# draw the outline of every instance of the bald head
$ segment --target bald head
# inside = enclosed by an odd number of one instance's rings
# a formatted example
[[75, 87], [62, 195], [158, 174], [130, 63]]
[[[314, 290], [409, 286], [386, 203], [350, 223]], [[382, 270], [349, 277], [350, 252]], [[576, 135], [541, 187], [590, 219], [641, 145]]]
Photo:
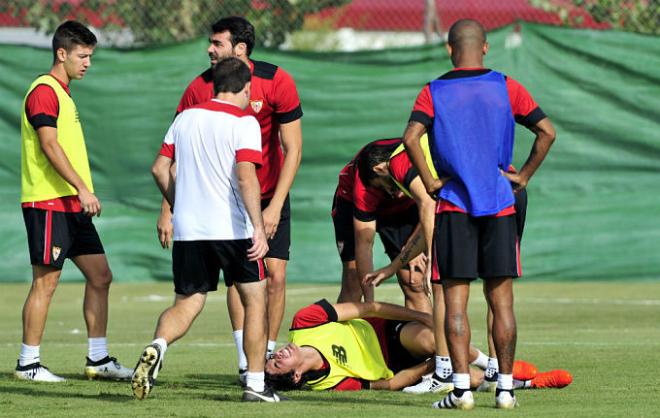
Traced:
[[483, 27], [478, 21], [470, 19], [461, 19], [453, 24], [449, 30], [447, 48], [451, 56], [452, 61], [456, 67], [480, 66], [483, 64], [483, 56], [488, 50], [488, 45], [486, 41], [486, 33]]
[[475, 20], [469, 19], [461, 19], [453, 24], [449, 30], [448, 39], [448, 43], [454, 48], [462, 51], [481, 50], [486, 40], [486, 33], [482, 25]]

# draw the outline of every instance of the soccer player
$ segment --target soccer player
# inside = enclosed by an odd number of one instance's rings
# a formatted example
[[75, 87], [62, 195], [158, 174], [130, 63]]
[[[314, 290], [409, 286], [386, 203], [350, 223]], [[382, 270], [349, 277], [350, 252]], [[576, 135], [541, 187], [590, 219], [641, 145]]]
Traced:
[[[279, 402], [280, 398], [264, 384], [264, 369], [266, 342], [266, 272], [262, 258], [267, 254], [268, 246], [261, 213], [259, 184], [255, 169], [262, 163], [261, 140], [258, 121], [243, 110], [249, 105], [251, 73], [248, 66], [238, 58], [226, 58], [216, 64], [213, 74], [215, 99], [190, 108], [178, 115], [166, 134], [162, 148], [152, 167], [154, 178], [163, 195], [174, 209], [173, 262], [174, 283], [176, 295], [174, 305], [163, 312], [159, 319], [153, 342], [144, 349], [133, 374], [132, 389], [136, 398], [143, 399], [150, 393], [168, 346], [184, 335], [203, 308], [208, 291], [216, 291], [221, 269], [227, 285], [235, 284], [244, 305], [245, 336], [244, 349], [247, 355], [246, 385], [242, 401]], [[173, 161], [177, 161], [175, 177], [171, 173]]]
[[[493, 338], [499, 365], [495, 406], [508, 409], [518, 405], [513, 392], [512, 371], [516, 342], [516, 327], [513, 306], [512, 278], [520, 276], [520, 269], [513, 193], [525, 187], [546, 156], [555, 138], [555, 132], [549, 120], [522, 85], [500, 73], [483, 67], [483, 58], [489, 48], [483, 26], [474, 20], [464, 19], [453, 24], [449, 31], [447, 48], [455, 69], [426, 85], [418, 96], [404, 136], [404, 143], [429, 193], [433, 193], [441, 186], [434, 235], [434, 258], [445, 293], [446, 320], [444, 325], [436, 323], [436, 334], [446, 332], [454, 373], [453, 377], [454, 391], [432, 406], [439, 408], [471, 409], [474, 405], [468, 375], [468, 352], [470, 333], [466, 312], [470, 281], [480, 277], [484, 279], [488, 304], [493, 313]], [[505, 173], [512, 160], [515, 122], [521, 123], [537, 135], [528, 159], [517, 174]], [[425, 161], [419, 140], [425, 132], [429, 133], [434, 166], [439, 175], [452, 178], [444, 185], [433, 177]], [[513, 192], [509, 182], [518, 184]]]
[[[303, 113], [294, 81], [288, 73], [278, 66], [265, 62], [251, 60], [250, 56], [255, 43], [255, 31], [253, 25], [242, 17], [225, 17], [212, 25], [207, 52], [212, 66], [222, 58], [233, 56], [240, 59], [249, 66], [252, 76], [250, 103], [246, 111], [257, 118], [261, 129], [263, 164], [256, 170], [261, 186], [261, 202], [265, 229], [270, 249], [265, 259], [268, 271], [268, 350], [273, 351], [284, 313], [286, 269], [290, 245], [290, 217], [289, 192], [300, 164], [302, 148], [301, 120]], [[240, 379], [244, 384], [247, 361], [243, 349], [243, 306], [236, 290], [232, 285], [227, 291], [227, 301], [238, 357]], [[213, 96], [212, 72], [209, 68], [193, 80], [185, 91], [177, 109], [177, 114], [194, 105], [210, 100]], [[167, 247], [172, 237], [171, 210], [165, 199], [158, 222], [159, 239], [163, 247]]]
[[76, 21], [67, 21], [57, 28], [52, 39], [53, 63], [49, 73], [38, 77], [29, 88], [22, 107], [21, 138], [22, 210], [26, 228], [33, 276], [32, 286], [23, 307], [23, 339], [15, 376], [20, 379], [44, 382], [60, 382], [65, 381], [40, 363], [40, 346], [51, 300], [57, 286], [65, 259], [70, 258], [86, 278], [83, 307], [88, 336], [88, 353], [84, 374], [90, 378], [127, 379], [132, 371], [124, 367], [113, 357], [108, 356], [106, 337], [108, 313], [108, 294], [112, 276], [99, 236], [92, 222], [92, 216], [100, 216], [101, 206], [99, 199], [95, 196], [83, 132], [77, 110], [69, 89], [69, 81], [82, 79], [91, 65], [91, 59], [97, 40], [95, 36], [87, 27]]
[[[390, 258], [396, 257], [419, 223], [418, 211], [413, 199], [396, 190], [396, 186], [391, 182], [384, 182], [381, 188], [365, 186], [360, 168], [361, 165], [367, 166], [374, 155], [390, 156], [402, 144], [400, 138], [376, 140], [363, 147], [349, 163], [340, 172], [338, 185], [334, 196], [332, 214], [335, 231], [336, 243], [342, 263], [342, 284], [338, 302], [359, 302], [364, 295], [365, 301], [373, 301], [373, 288], [361, 285], [360, 277], [373, 270], [373, 245], [376, 232], [380, 235], [386, 252]], [[396, 272], [404, 295], [406, 307], [423, 312], [431, 312], [430, 300], [426, 293], [424, 275], [425, 263], [413, 260]]]
[[[382, 390], [399, 390], [418, 381], [423, 375], [433, 370], [433, 361], [429, 361], [435, 349], [433, 338], [431, 315], [392, 304], [377, 302], [358, 303], [352, 302], [331, 304], [324, 299], [296, 312], [289, 333], [289, 344], [275, 352], [266, 363], [267, 380], [280, 389], [298, 389], [306, 385], [315, 390], [334, 390], [341, 391], [367, 389]], [[473, 386], [478, 386], [483, 376], [483, 371], [473, 369]], [[473, 354], [476, 358], [476, 349]]]

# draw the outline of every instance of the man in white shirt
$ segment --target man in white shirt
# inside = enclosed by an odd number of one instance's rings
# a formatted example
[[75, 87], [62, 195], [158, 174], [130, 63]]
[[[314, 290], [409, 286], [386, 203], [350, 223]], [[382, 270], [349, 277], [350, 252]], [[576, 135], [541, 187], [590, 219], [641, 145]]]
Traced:
[[[152, 167], [152, 173], [161, 192], [173, 208], [174, 240], [172, 257], [176, 298], [173, 306], [165, 310], [159, 318], [154, 340], [144, 350], [132, 376], [133, 395], [140, 400], [146, 398], [153, 387], [167, 347], [186, 333], [204, 306], [207, 292], [216, 290], [221, 269], [227, 285], [235, 284], [245, 307], [244, 349], [248, 359], [247, 386], [243, 394], [243, 401], [279, 402], [280, 397], [264, 384], [266, 333], [266, 273], [263, 261], [268, 249], [261, 212], [260, 187], [256, 174], [256, 167], [262, 164], [260, 127], [256, 119], [243, 111], [249, 103], [251, 77], [249, 67], [236, 58], [227, 58], [215, 65], [213, 77], [215, 98], [190, 108], [178, 115], [167, 132], [161, 150]], [[172, 166], [176, 160], [176, 173], [172, 173]]]

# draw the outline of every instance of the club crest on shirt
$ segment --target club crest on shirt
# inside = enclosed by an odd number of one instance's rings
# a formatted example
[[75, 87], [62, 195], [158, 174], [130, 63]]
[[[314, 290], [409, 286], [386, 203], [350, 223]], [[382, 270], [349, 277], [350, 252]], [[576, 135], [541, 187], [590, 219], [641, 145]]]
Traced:
[[58, 258], [61, 252], [61, 247], [53, 246], [52, 249], [52, 253], [53, 259], [55, 262]]
[[259, 113], [263, 106], [263, 100], [250, 100], [250, 105], [254, 113]]

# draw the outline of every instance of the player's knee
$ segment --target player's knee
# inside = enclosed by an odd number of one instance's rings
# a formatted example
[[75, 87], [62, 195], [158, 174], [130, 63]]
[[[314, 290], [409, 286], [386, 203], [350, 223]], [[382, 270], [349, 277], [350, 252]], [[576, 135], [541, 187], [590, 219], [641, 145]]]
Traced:
[[32, 289], [31, 291], [38, 294], [43, 297], [47, 297], [50, 298], [54, 294], [56, 289], [59, 282], [59, 276], [47, 276], [33, 281]]
[[113, 275], [109, 267], [104, 269], [89, 280], [89, 283], [96, 288], [101, 289], [108, 289], [113, 279]]
[[420, 281], [416, 281], [412, 283], [409, 281], [400, 281], [400, 285], [403, 291], [406, 296], [415, 297], [425, 296], [426, 294], [424, 284]]
[[278, 294], [284, 291], [286, 283], [286, 275], [284, 271], [274, 271], [269, 273], [268, 282], [268, 290], [269, 294]]

